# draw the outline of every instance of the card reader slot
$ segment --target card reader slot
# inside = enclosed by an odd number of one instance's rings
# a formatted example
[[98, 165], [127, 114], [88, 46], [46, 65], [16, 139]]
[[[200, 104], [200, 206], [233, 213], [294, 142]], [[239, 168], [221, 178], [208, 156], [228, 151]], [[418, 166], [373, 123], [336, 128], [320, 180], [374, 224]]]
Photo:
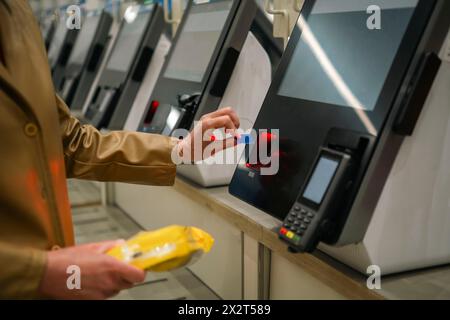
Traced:
[[138, 61], [136, 65], [135, 70], [132, 76], [132, 80], [139, 82], [143, 80], [147, 70], [150, 62], [154, 53], [153, 49], [149, 47], [144, 47], [139, 56]]
[[394, 131], [400, 135], [411, 136], [413, 133], [428, 96], [442, 62], [435, 52], [428, 53], [424, 56], [413, 77], [409, 85], [403, 101], [403, 106], [396, 120], [394, 127]]
[[59, 65], [64, 66], [66, 65], [69, 59], [73, 46], [73, 44], [71, 43], [64, 43], [63, 47], [62, 47], [58, 62]]
[[147, 133], [161, 134], [163, 135], [170, 136], [173, 131], [177, 129], [179, 124], [185, 113], [185, 110], [168, 104], [162, 104], [155, 110], [149, 110], [149, 115], [151, 112], [151, 120], [147, 118], [144, 122], [144, 127], [143, 131]]
[[94, 72], [97, 68], [98, 64], [100, 63], [104, 48], [105, 47], [101, 44], [95, 44], [92, 54], [87, 66], [87, 70], [90, 72]]

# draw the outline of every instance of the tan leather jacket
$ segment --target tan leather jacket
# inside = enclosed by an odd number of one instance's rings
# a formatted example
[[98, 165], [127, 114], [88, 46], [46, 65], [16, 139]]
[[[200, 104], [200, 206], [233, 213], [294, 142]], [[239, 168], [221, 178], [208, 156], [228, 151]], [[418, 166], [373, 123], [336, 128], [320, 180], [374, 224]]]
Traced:
[[164, 137], [136, 133], [116, 132], [102, 136], [94, 127], [81, 125], [70, 113], [64, 102], [55, 96], [45, 50], [39, 28], [26, 0], [7, 0], [0, 2], [0, 298], [35, 298], [46, 263], [45, 252], [55, 246], [68, 246], [74, 244], [70, 207], [66, 187], [66, 177], [106, 181], [116, 181], [157, 185], [173, 185], [176, 169], [170, 156], [174, 141]]

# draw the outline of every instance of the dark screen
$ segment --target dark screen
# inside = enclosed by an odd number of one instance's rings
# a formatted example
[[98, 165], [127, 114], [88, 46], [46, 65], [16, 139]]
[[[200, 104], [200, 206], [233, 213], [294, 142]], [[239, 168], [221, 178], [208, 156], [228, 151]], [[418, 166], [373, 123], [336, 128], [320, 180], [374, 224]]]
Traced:
[[209, 64], [231, 9], [232, 1], [222, 1], [202, 4], [193, 6], [179, 37], [164, 76], [168, 78], [183, 80], [194, 82], [201, 82]]
[[[339, 1], [331, 0], [318, 0], [306, 22], [300, 17], [299, 24], [302, 28], [302, 35], [281, 85], [278, 94], [283, 96], [324, 103], [367, 110], [374, 109], [381, 91], [417, 4], [419, 0], [343, 0]], [[374, 5], [380, 8], [379, 20], [381, 29], [371, 29], [375, 24], [366, 24], [375, 11], [367, 12], [368, 8]]]
[[95, 34], [101, 16], [94, 16], [92, 17], [88, 17], [82, 25], [80, 33], [76, 40], [74, 48], [72, 52], [69, 60], [69, 64], [82, 64], [84, 63]]
[[326, 157], [321, 157], [318, 162], [316, 167], [313, 173], [303, 194], [303, 197], [317, 204], [321, 204], [327, 190], [335, 174], [339, 164], [339, 162], [333, 159], [330, 159]]
[[133, 22], [129, 23], [125, 20], [119, 35], [112, 54], [107, 65], [107, 69], [116, 71], [127, 72], [138, 49], [146, 26], [152, 12], [147, 11], [139, 14]]

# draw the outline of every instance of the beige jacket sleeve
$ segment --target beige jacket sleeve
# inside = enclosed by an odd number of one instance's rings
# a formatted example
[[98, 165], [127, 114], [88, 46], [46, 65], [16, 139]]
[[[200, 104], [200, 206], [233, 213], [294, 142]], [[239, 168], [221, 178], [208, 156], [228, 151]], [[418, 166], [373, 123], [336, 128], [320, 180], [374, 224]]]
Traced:
[[77, 178], [89, 180], [122, 182], [139, 184], [163, 186], [173, 185], [176, 173], [176, 166], [172, 161], [171, 156], [176, 140], [164, 136], [133, 132], [118, 131], [105, 134], [100, 133], [97, 129], [89, 125], [82, 125], [79, 120], [70, 115], [69, 109], [61, 99], [57, 97], [67, 174], [68, 178]]

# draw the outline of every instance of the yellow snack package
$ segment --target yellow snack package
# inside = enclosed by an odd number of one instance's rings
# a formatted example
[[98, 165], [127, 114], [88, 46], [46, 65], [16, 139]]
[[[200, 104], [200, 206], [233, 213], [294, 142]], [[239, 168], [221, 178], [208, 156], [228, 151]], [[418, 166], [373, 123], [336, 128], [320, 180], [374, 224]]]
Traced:
[[165, 272], [183, 267], [196, 261], [204, 253], [208, 253], [213, 246], [214, 240], [209, 234], [197, 228], [191, 227], [175, 226], [171, 226], [155, 231], [141, 232], [122, 245], [112, 249], [107, 254], [129, 264], [146, 271], [155, 272]]

